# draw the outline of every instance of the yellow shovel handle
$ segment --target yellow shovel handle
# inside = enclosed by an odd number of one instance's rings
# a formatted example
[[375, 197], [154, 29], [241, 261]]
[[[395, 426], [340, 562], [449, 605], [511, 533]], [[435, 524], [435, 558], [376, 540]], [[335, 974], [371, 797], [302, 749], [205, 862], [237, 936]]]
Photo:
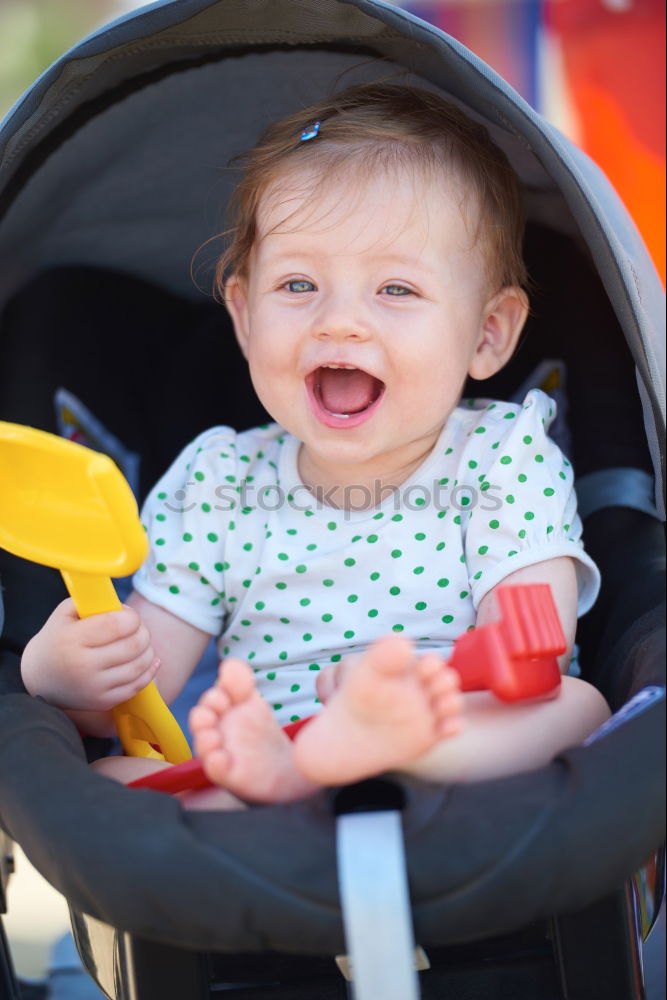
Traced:
[[[124, 749], [128, 755], [163, 760], [176, 764], [189, 760], [192, 756], [187, 741], [172, 714], [164, 702], [154, 683], [150, 682], [148, 686], [128, 700], [115, 707], [113, 714], [116, 728]], [[62, 575], [80, 618], [109, 611], [121, 610], [122, 606], [109, 577], [63, 570]]]

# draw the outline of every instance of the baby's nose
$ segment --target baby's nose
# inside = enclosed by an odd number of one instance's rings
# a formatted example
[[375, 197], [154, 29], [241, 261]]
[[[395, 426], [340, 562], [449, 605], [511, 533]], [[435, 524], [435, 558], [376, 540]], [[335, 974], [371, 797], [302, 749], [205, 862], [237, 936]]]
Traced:
[[313, 331], [316, 337], [321, 340], [342, 341], [363, 341], [369, 339], [372, 335], [371, 325], [364, 313], [363, 305], [350, 301], [342, 301], [338, 300], [327, 303], [315, 320]]

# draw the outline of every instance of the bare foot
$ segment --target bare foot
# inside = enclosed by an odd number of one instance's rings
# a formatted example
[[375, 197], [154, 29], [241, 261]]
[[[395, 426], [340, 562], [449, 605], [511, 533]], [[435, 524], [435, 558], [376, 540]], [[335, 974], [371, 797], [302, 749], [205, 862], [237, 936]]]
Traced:
[[345, 672], [340, 688], [330, 697], [324, 711], [298, 733], [294, 745], [294, 761], [300, 772], [311, 781], [329, 785], [342, 784], [401, 767], [422, 755], [440, 741], [458, 733], [462, 724], [462, 702], [457, 674], [434, 651], [417, 655], [410, 640], [399, 636], [388, 636], [375, 642], [350, 670]]
[[249, 802], [287, 802], [309, 795], [316, 787], [296, 770], [293, 761], [293, 745], [279, 725], [270, 707], [256, 689], [253, 672], [245, 662], [230, 657], [221, 665], [217, 684], [203, 695], [189, 717], [196, 753], [201, 759], [204, 770], [211, 781]]

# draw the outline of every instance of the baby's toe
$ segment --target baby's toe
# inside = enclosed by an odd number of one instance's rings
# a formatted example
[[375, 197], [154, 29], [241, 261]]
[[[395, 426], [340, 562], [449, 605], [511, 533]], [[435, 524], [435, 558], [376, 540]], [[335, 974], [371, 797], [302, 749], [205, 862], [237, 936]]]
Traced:
[[240, 659], [229, 658], [220, 665], [218, 686], [217, 690], [224, 690], [231, 702], [236, 704], [249, 698], [255, 689], [255, 681], [254, 674], [249, 665]]

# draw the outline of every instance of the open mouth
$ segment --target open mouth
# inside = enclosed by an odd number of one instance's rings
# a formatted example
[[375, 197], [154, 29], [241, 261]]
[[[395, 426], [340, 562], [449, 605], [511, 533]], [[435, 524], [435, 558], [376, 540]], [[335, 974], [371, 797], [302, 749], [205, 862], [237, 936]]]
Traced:
[[306, 377], [306, 384], [311, 405], [317, 417], [328, 426], [337, 427], [354, 427], [368, 420], [377, 407], [385, 391], [385, 384], [365, 370], [349, 365], [340, 365], [331, 363], [318, 367]]

